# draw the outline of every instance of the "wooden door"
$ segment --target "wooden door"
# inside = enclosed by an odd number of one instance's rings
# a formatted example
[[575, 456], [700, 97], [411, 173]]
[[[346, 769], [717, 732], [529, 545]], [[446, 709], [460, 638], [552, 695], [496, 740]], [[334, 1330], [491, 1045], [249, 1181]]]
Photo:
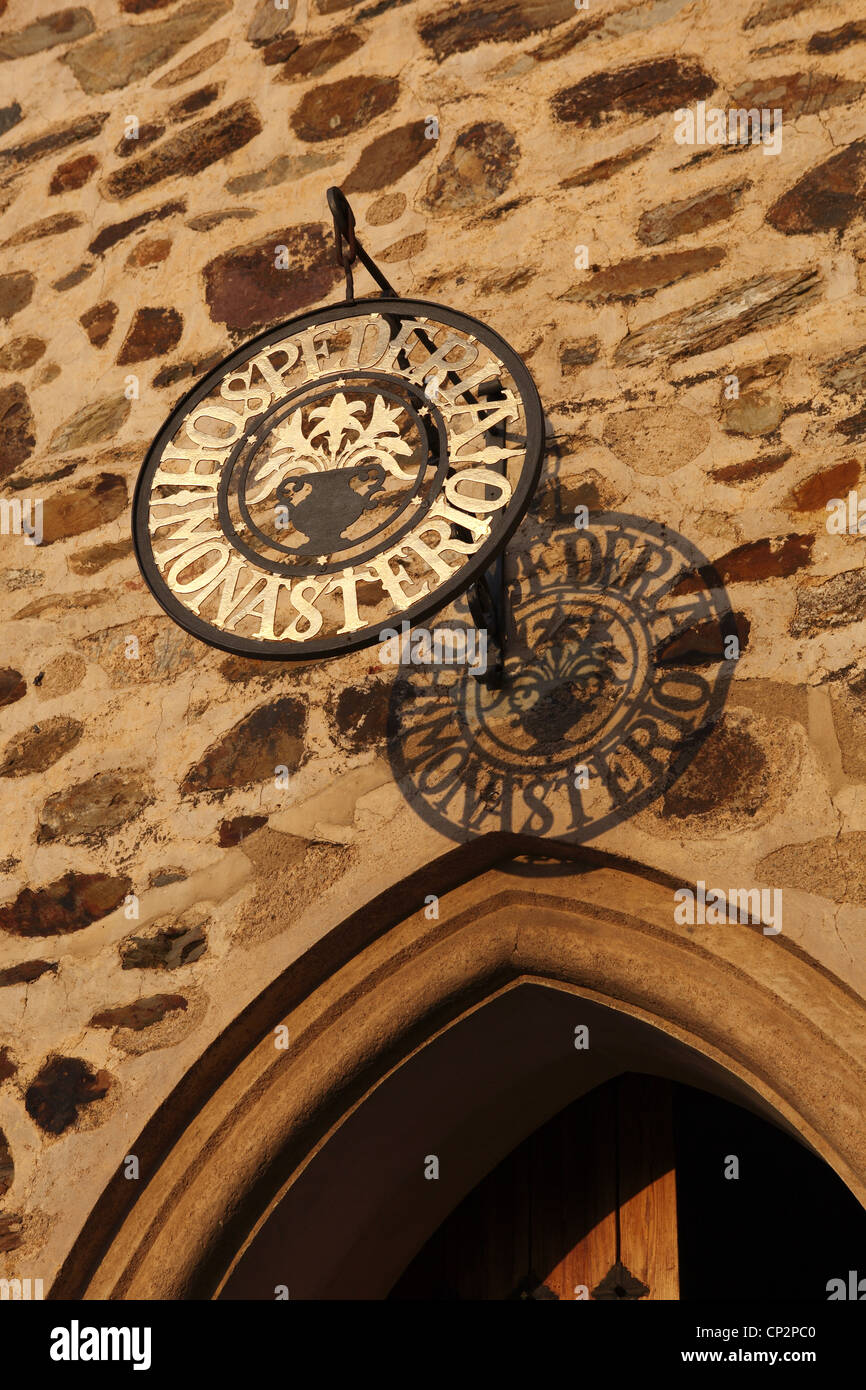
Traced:
[[390, 1297], [400, 1299], [501, 1300], [511, 1298], [559, 1299], [678, 1299], [676, 1196], [671, 1086], [655, 1077], [628, 1074], [615, 1078], [559, 1113], [516, 1149], [476, 1187], [436, 1232], [396, 1284]]

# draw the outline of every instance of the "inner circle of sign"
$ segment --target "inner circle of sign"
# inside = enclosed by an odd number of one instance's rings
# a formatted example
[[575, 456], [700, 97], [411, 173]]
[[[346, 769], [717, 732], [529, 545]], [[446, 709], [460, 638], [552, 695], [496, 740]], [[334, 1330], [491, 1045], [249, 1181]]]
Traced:
[[[232, 492], [236, 496], [238, 508], [248, 528], [273, 549], [300, 558], [312, 553], [312, 547], [296, 549], [283, 545], [260, 530], [249, 514], [245, 496], [248, 474], [265, 439], [302, 403], [311, 404], [318, 398], [326, 399], [330, 393], [320, 389], [338, 381], [348, 386], [354, 381], [400, 383], [410, 394], [414, 384], [400, 376], [361, 370], [357, 372], [335, 373], [314, 383], [314, 394], [310, 397], [311, 383], [304, 383], [287, 396], [271, 405], [253, 435], [243, 436], [234, 447], [224, 467], [218, 494], [218, 511], [221, 529], [238, 551], [254, 564], [288, 577], [314, 572], [318, 574], [339, 572], [348, 564], [361, 564], [378, 552], [378, 547], [370, 546], [359, 554], [349, 554], [352, 547], [369, 542], [375, 535], [393, 525], [397, 517], [424, 488], [425, 501], [387, 541], [390, 547], [419, 524], [439, 495], [450, 464], [445, 423], [434, 401], [417, 390], [427, 406], [438, 438], [438, 463], [433, 477], [425, 486], [421, 480], [430, 463], [429, 439], [417, 415], [396, 393], [379, 388], [378, 394], [401, 405], [413, 421], [422, 445], [422, 455], [413, 485], [396, 513], [357, 541], [345, 543], [337, 559], [313, 566], [279, 561], [263, 555], [240, 536], [231, 518], [230, 503]], [[240, 457], [249, 445], [249, 454], [243, 461]]]

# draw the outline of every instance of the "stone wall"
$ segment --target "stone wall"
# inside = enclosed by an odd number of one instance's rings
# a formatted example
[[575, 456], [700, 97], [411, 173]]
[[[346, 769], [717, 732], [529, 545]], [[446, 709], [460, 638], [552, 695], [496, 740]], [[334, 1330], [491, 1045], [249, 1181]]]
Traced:
[[[849, 5], [795, 0], [648, 0], [640, 4], [563, 0], [288, 1], [286, 9], [261, 0], [103, 0], [58, 11], [33, 0], [0, 0], [2, 272], [0, 276], [0, 476], [3, 499], [44, 503], [42, 545], [13, 532], [0, 537], [3, 614], [0, 869], [0, 1269], [51, 1280], [90, 1210], [150, 1116], [209, 1043], [290, 962], [362, 903], [448, 850], [457, 838], [423, 815], [397, 777], [387, 721], [395, 677], [369, 652], [285, 669], [203, 647], [160, 614], [137, 570], [128, 525], [132, 490], [147, 447], [175, 401], [234, 344], [296, 312], [340, 297], [324, 193], [335, 182], [351, 197], [363, 243], [400, 290], [479, 315], [527, 357], [545, 404], [551, 448], [536, 506], [511, 547], [511, 567], [543, 567], [553, 529], [579, 505], [667, 524], [715, 567], [732, 605], [739, 645], [725, 707], [675, 783], [593, 842], [678, 881], [783, 888], [786, 939], [862, 995], [866, 922], [866, 581], [859, 533], [828, 529], [828, 503], [862, 487], [866, 301], [864, 20]], [[783, 146], [678, 144], [674, 111], [707, 107], [781, 109]], [[694, 633], [687, 665], [714, 672], [728, 656]]]

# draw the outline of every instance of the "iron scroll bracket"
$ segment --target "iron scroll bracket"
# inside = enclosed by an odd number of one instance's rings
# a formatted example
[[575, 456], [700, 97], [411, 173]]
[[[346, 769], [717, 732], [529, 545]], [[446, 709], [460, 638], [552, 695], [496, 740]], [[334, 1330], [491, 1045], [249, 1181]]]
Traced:
[[352, 266], [359, 259], [385, 295], [396, 298], [397, 292], [364, 249], [356, 236], [354, 213], [345, 195], [337, 185], [327, 189], [327, 199], [333, 220], [337, 263], [343, 267], [346, 277], [346, 303], [354, 303], [354, 282]]

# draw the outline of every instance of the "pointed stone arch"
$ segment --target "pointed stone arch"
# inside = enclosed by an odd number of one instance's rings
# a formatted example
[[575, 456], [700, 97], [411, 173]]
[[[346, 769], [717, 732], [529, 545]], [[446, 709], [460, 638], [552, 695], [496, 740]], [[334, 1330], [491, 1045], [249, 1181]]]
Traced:
[[[794, 943], [751, 926], [683, 928], [673, 922], [673, 880], [615, 855], [497, 835], [457, 849], [364, 906], [294, 963], [211, 1045], [149, 1123], [134, 1150], [141, 1158], [142, 1183], [110, 1183], [86, 1223], [52, 1290], [52, 1297], [204, 1299], [217, 1295], [254, 1236], [327, 1142], [382, 1084], [434, 1040], [504, 993], [528, 983], [565, 992], [649, 1026], [730, 1077], [732, 1086], [815, 1149], [866, 1206], [866, 1007], [855, 993]], [[439, 919], [425, 917], [424, 898], [433, 891], [439, 896]], [[289, 1050], [275, 1048], [273, 1030], [282, 1023], [289, 1030]]]

